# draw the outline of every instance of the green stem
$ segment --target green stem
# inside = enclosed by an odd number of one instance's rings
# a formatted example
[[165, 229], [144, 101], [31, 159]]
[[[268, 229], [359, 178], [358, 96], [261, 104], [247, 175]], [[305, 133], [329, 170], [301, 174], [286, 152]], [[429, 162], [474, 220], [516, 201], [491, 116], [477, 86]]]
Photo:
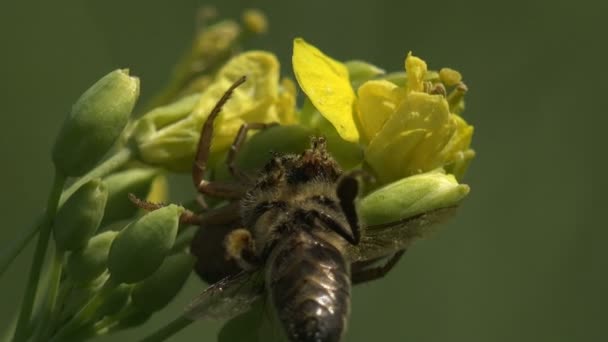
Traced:
[[193, 321], [183, 316], [180, 316], [162, 328], [158, 330], [152, 334], [139, 341], [142, 342], [158, 342], [163, 341], [169, 337], [180, 331], [191, 324]]
[[48, 241], [50, 237], [52, 222], [58, 207], [62, 190], [67, 178], [56, 169], [51, 191], [49, 195], [45, 217], [40, 228], [40, 233], [35, 251], [22, 305], [17, 324], [14, 337], [14, 341], [18, 342], [26, 340], [29, 334], [28, 329], [34, 302], [45, 254], [47, 249]]
[[55, 251], [53, 261], [51, 275], [49, 279], [48, 290], [45, 303], [44, 304], [45, 306], [42, 310], [40, 324], [34, 336], [34, 341], [43, 341], [47, 339], [53, 328], [59, 319], [57, 303], [62, 271], [63, 269], [63, 261], [65, 253], [64, 251]]
[[125, 147], [90, 171], [72, 184], [64, 191], [61, 197], [60, 206], [75, 192], [83, 185], [96, 178], [101, 178], [121, 167], [130, 161], [134, 157], [134, 152], [131, 148]]
[[[82, 177], [68, 187], [61, 195], [59, 203], [59, 209], [63, 204], [78, 188], [92, 179], [102, 177], [112, 172], [127, 163], [132, 159], [134, 152], [128, 148], [124, 148]], [[21, 230], [19, 236], [4, 247], [0, 253], [0, 276], [4, 273], [10, 264], [39, 230], [46, 224], [45, 221], [47, 214], [43, 212], [31, 226], [24, 230]]]
[[119, 284], [114, 281], [111, 277], [104, 284], [100, 291], [94, 296], [70, 319], [53, 337], [50, 341], [53, 342], [65, 341], [68, 337], [77, 332], [88, 324], [92, 323], [92, 318], [96, 316], [96, 312], [104, 302], [107, 297]]

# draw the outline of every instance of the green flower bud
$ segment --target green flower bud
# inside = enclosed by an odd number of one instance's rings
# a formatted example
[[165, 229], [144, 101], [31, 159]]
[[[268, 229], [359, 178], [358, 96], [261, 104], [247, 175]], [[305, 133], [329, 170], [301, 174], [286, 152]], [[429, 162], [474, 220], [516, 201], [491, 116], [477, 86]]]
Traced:
[[100, 290], [108, 278], [108, 274], [105, 273], [85, 284], [83, 283], [76, 283], [71, 289], [67, 298], [63, 309], [62, 310], [61, 320], [63, 320], [71, 317], [82, 308], [82, 306]]
[[134, 306], [141, 311], [146, 312], [153, 312], [163, 309], [176, 296], [183, 286], [188, 278], [193, 268], [195, 259], [191, 254], [181, 253], [167, 257], [163, 263], [157, 271], [145, 280], [135, 285], [131, 297]]
[[398, 221], [433, 210], [457, 205], [469, 192], [469, 187], [464, 184], [459, 184], [453, 175], [438, 171], [433, 171], [427, 173], [411, 176], [389, 184], [365, 196], [358, 204], [358, 211], [362, 220], [367, 225], [383, 224]]
[[96, 310], [96, 316], [99, 318], [106, 316], [112, 315], [118, 313], [121, 309], [125, 307], [129, 299], [133, 286], [125, 284], [120, 284], [115, 288], [111, 291], [109, 295], [105, 296], [102, 304], [99, 309]]
[[71, 253], [67, 261], [66, 270], [69, 275], [71, 280], [77, 283], [87, 283], [99, 277], [106, 269], [109, 250], [112, 243], [118, 232], [112, 231], [107, 231], [91, 238], [83, 249]]
[[152, 313], [148, 312], [139, 311], [135, 309], [131, 306], [127, 307], [134, 310], [128, 310], [127, 315], [120, 315], [120, 319], [118, 323], [117, 330], [127, 329], [133, 327], [138, 326], [144, 323], [151, 317]]
[[130, 169], [110, 175], [103, 180], [108, 190], [108, 198], [104, 218], [102, 225], [108, 224], [133, 217], [136, 213], [138, 209], [128, 198], [128, 194], [132, 193], [139, 198], [145, 198], [149, 192], [153, 181], [156, 175], [158, 175], [158, 171], [154, 169]]
[[366, 62], [358, 60], [352, 60], [344, 63], [348, 70], [349, 76], [351, 83], [355, 89], [364, 82], [368, 80], [372, 79], [378, 76], [385, 74], [385, 70], [378, 68], [378, 67]]
[[56, 140], [52, 153], [53, 162], [58, 169], [67, 176], [80, 176], [89, 170], [100, 161], [112, 146], [123, 130], [126, 125], [139, 93], [139, 78], [130, 77], [127, 70], [115, 70], [102, 78], [81, 95], [72, 108], [70, 115], [66, 119]]
[[153, 274], [162, 263], [174, 244], [178, 229], [179, 217], [184, 209], [175, 205], [170, 205], [148, 213], [119, 232], [111, 246], [108, 258], [108, 268], [113, 279], [119, 283], [134, 283], [142, 280]]
[[[310, 146], [310, 137], [314, 135], [314, 131], [302, 125], [289, 125], [287, 126], [274, 126], [259, 132], [251, 137], [243, 146], [241, 150], [237, 153], [236, 161], [238, 168], [245, 171], [260, 170], [270, 159], [272, 155], [268, 152], [291, 153], [299, 154]], [[226, 163], [219, 163], [216, 168], [215, 179], [224, 180], [228, 180], [230, 177]]]
[[55, 242], [60, 250], [76, 250], [85, 246], [88, 241], [98, 228], [103, 217], [108, 194], [105, 185], [98, 179], [89, 182], [77, 190], [66, 202], [58, 212], [53, 223]]

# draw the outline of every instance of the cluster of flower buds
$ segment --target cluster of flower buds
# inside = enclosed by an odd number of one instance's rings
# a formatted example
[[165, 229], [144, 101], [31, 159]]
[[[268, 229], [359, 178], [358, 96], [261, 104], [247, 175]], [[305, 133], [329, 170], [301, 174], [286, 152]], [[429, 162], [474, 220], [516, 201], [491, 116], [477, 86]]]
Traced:
[[[405, 72], [389, 73], [364, 61], [336, 61], [302, 39], [294, 40], [292, 65], [298, 83], [281, 75], [277, 56], [267, 51], [238, 51], [239, 43], [246, 37], [266, 32], [268, 24], [260, 11], [245, 11], [241, 24], [231, 20], [207, 23], [215, 14], [209, 10], [201, 12], [201, 26], [190, 49], [177, 65], [167, 88], [146, 107], [138, 118], [131, 118], [139, 93], [139, 80], [129, 75], [128, 70], [116, 70], [101, 78], [77, 100], [66, 120], [53, 147], [52, 156], [58, 175], [75, 179], [54, 207], [47, 208], [47, 223], [52, 230], [57, 262], [51, 275], [47, 298], [49, 318], [42, 314], [33, 334], [23, 329], [32, 325], [27, 308], [17, 327], [16, 340], [80, 340], [142, 324], [155, 312], [167, 306], [186, 282], [196, 260], [186, 249], [190, 238], [179, 226], [180, 218], [185, 209], [175, 205], [157, 205], [153, 211], [143, 212], [129, 201], [128, 194], [155, 202], [167, 201], [165, 172], [190, 172], [203, 124], [214, 106], [229, 86], [245, 74], [248, 82], [237, 88], [217, 119], [210, 154], [210, 178], [222, 180], [230, 179], [225, 163], [233, 139], [244, 123], [275, 123], [279, 125], [250, 134], [237, 156], [236, 163], [244, 171], [260, 169], [271, 156], [268, 152], [299, 153], [308, 147], [311, 136], [326, 136], [328, 150], [344, 170], [361, 170], [375, 181], [366, 183], [357, 205], [360, 218], [365, 225], [379, 225], [399, 221], [434, 210], [457, 206], [469, 192], [469, 186], [459, 183], [474, 155], [470, 145], [474, 129], [462, 118], [466, 88], [459, 73], [453, 69], [428, 70], [425, 62], [409, 53], [405, 59]], [[305, 94], [303, 104], [297, 107], [297, 83]]]

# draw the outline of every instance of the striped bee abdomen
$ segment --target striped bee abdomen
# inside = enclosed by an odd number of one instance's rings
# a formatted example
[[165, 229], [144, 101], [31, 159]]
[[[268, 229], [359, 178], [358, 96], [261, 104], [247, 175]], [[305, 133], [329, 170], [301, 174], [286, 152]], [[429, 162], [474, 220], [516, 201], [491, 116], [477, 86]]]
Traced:
[[293, 342], [336, 342], [341, 340], [350, 311], [350, 273], [349, 266], [341, 252], [336, 247], [319, 237], [303, 230], [291, 233], [277, 244], [268, 259], [266, 284], [278, 316], [289, 340]]

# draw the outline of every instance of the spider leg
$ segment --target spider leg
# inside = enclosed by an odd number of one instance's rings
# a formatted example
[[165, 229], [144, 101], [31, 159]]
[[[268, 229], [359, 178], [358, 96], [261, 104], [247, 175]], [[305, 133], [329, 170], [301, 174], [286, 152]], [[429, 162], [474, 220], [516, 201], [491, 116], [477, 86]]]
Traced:
[[245, 82], [247, 77], [243, 76], [233, 83], [216, 104], [202, 127], [201, 134], [196, 153], [192, 169], [192, 178], [194, 185], [200, 193], [207, 194], [212, 196], [228, 198], [239, 198], [244, 194], [244, 190], [242, 186], [236, 186], [232, 184], [214, 182], [210, 182], [204, 179], [208, 161], [213, 133], [214, 128], [213, 125], [222, 108], [231, 96], [236, 88]]
[[[180, 215], [180, 224], [201, 225], [224, 224], [232, 222], [239, 217], [238, 214], [240, 206], [239, 201], [234, 201], [224, 206], [210, 210], [199, 214], [187, 209]], [[147, 211], [153, 211], [161, 208], [167, 206], [167, 204], [161, 203], [153, 203], [140, 199], [133, 194], [129, 194], [129, 199], [138, 207]]]
[[236, 161], [236, 157], [243, 144], [247, 137], [247, 133], [251, 130], [262, 130], [278, 124], [272, 123], [268, 124], [264, 123], [244, 123], [240, 128], [230, 148], [226, 161], [227, 166], [229, 171], [234, 178], [244, 183], [249, 183], [251, 180], [245, 173], [237, 168]]
[[384, 277], [398, 262], [405, 252], [407, 250], [402, 250], [395, 253], [384, 265], [376, 267], [362, 269], [354, 271], [351, 276], [351, 281], [353, 285], [359, 284], [375, 280]]

